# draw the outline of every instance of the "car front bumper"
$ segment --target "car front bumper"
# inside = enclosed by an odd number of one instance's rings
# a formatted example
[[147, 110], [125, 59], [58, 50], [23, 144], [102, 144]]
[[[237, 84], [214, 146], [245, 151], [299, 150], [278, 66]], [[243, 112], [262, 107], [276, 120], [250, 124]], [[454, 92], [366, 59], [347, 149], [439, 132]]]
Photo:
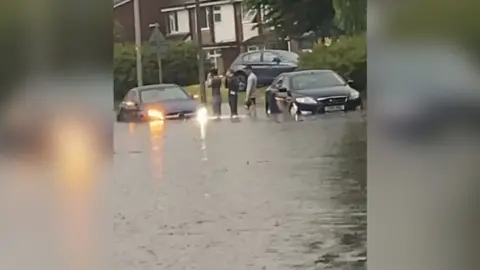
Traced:
[[338, 104], [330, 105], [325, 105], [320, 103], [314, 104], [310, 104], [300, 103], [295, 101], [293, 105], [291, 106], [296, 106], [298, 113], [303, 114], [319, 114], [324, 113], [328, 111], [328, 107], [329, 108], [335, 109], [332, 111], [351, 111], [355, 110], [360, 106], [362, 105], [362, 101], [359, 97], [358, 99], [350, 99], [346, 101], [348, 102]]

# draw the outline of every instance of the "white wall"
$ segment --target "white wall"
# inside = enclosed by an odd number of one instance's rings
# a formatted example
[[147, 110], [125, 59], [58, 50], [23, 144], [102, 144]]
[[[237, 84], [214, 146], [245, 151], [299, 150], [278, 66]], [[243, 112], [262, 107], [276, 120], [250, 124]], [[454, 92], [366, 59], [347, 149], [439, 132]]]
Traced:
[[215, 39], [216, 43], [231, 42], [235, 41], [235, 25], [234, 10], [233, 5], [229, 4], [220, 6], [221, 10], [221, 22], [214, 22]]
[[244, 24], [243, 25], [243, 31], [244, 41], [259, 35], [258, 30], [257, 28], [256, 28], [252, 30], [253, 27], [257, 25], [254, 23], [246, 23]]
[[189, 26], [189, 14], [187, 10], [179, 10], [181, 11], [177, 11], [178, 25], [178, 32], [183, 33], [187, 33], [190, 31]]

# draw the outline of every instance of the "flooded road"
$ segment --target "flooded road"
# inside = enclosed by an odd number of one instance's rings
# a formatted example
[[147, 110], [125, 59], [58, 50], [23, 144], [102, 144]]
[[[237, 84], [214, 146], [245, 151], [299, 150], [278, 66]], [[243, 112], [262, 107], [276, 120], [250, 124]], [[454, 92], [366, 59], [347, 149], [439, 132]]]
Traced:
[[297, 269], [365, 269], [366, 251], [366, 129], [362, 112], [324, 115], [312, 121], [276, 123], [263, 118], [253, 122], [246, 118], [237, 124], [228, 120], [208, 123], [204, 141], [197, 122], [170, 122], [163, 124], [115, 124], [115, 154], [114, 158], [115, 178], [115, 269], [198, 269], [202, 270]]

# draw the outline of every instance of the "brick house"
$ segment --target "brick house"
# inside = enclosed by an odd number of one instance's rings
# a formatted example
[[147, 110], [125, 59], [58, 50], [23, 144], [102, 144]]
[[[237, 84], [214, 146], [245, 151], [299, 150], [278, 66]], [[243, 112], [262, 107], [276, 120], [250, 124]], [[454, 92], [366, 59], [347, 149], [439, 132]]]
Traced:
[[[263, 47], [272, 48], [278, 48], [278, 41], [272, 31], [265, 30], [263, 31], [256, 27], [263, 18], [263, 12], [256, 10], [251, 10], [247, 9], [242, 0], [201, 0], [200, 5], [199, 24], [200, 22], [203, 47], [207, 54], [208, 59], [222, 72], [232, 63], [239, 53], [247, 51], [258, 50]], [[167, 7], [161, 9], [167, 20], [167, 37], [174, 35], [188, 36], [194, 41], [196, 38], [195, 2], [192, 0], [176, 0]]]

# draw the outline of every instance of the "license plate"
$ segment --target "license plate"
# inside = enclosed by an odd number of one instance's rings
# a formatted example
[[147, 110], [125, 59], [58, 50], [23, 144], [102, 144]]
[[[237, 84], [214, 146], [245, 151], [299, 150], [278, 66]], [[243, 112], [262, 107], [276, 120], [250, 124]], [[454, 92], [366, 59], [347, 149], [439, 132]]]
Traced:
[[325, 108], [325, 112], [340, 111], [344, 110], [345, 108], [345, 106], [343, 105], [339, 105], [337, 106], [326, 106]]

